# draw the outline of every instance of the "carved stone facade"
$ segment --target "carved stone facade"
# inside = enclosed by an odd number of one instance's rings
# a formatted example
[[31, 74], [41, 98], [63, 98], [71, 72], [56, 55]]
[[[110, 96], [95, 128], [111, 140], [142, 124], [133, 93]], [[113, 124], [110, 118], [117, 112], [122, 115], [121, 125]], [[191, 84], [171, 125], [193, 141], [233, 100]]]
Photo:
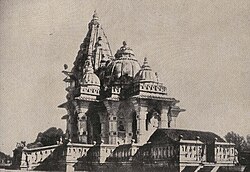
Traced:
[[[59, 145], [46, 148], [30, 149], [24, 148], [21, 168], [60, 170], [72, 171], [76, 170], [91, 171], [181, 171], [197, 171], [207, 168], [216, 171], [221, 167], [225, 166], [233, 167], [237, 162], [237, 156], [233, 144], [227, 143], [221, 138], [214, 133], [206, 132], [183, 130], [176, 129], [176, 123], [179, 113], [185, 110], [177, 106], [178, 100], [168, 96], [166, 86], [160, 82], [158, 75], [150, 67], [146, 58], [141, 66], [137, 59], [135, 54], [125, 41], [113, 56], [109, 43], [98, 18], [96, 12], [88, 26], [89, 30], [81, 45], [73, 67], [70, 71], [62, 71], [67, 76], [64, 80], [67, 84], [67, 101], [58, 107], [66, 109], [67, 114], [61, 118], [65, 119], [67, 124], [66, 135], [68, 142]], [[46, 150], [50, 152], [50, 155], [46, 154]]]
[[67, 102], [59, 106], [66, 109], [68, 114], [63, 118], [67, 120], [67, 136], [72, 142], [93, 144], [95, 142], [99, 143], [102, 141], [106, 144], [123, 144], [130, 143], [132, 138], [137, 143], [144, 144], [152, 133], [158, 128], [175, 128], [176, 119], [179, 113], [184, 110], [176, 106], [177, 100], [168, 96], [166, 87], [159, 81], [158, 76], [151, 68], [148, 63], [145, 57], [142, 67], [137, 60], [133, 51], [124, 41], [120, 49], [117, 50], [116, 54], [112, 56], [111, 50], [105, 34], [99, 22], [96, 12], [89, 24], [89, 30], [81, 46], [73, 67], [72, 71], [62, 71], [66, 76], [65, 81], [70, 86], [65, 89], [68, 91], [67, 98]]

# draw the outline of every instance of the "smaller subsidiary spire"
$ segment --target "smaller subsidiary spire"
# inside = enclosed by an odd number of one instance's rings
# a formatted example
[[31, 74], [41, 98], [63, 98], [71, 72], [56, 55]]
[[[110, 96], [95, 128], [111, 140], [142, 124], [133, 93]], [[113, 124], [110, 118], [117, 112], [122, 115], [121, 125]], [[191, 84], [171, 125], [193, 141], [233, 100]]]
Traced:
[[[82, 78], [80, 82], [81, 86], [88, 87], [94, 86], [98, 86], [98, 91], [99, 89], [100, 85], [100, 80], [96, 74], [94, 73], [93, 66], [91, 61], [91, 57], [90, 56], [86, 59], [85, 64], [83, 71], [83, 75]], [[95, 89], [90, 93], [95, 95], [99, 94], [97, 90], [97, 93], [95, 90]], [[86, 92], [86, 90], [82, 90], [81, 94], [85, 94]], [[90, 94], [88, 91], [87, 90], [87, 94]]]

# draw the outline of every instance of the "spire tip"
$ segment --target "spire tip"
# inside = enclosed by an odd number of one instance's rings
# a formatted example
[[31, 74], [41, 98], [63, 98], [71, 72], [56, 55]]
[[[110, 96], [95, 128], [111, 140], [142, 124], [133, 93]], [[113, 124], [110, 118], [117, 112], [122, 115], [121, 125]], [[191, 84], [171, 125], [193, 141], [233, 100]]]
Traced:
[[93, 19], [98, 20], [99, 18], [97, 14], [96, 10], [94, 10]]

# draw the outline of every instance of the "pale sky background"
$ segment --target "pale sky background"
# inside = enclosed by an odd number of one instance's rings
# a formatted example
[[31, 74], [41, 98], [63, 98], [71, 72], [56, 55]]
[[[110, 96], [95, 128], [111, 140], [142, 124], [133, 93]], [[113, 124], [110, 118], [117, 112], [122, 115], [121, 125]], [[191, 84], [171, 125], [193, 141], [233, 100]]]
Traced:
[[60, 119], [67, 112], [56, 107], [67, 100], [64, 81], [64, 76], [61, 72], [65, 63], [71, 67], [74, 60], [87, 31], [87, 25], [96, 9], [114, 53], [122, 45], [122, 41], [126, 40], [128, 44], [134, 51], [138, 60], [142, 62], [144, 57], [148, 57], [149, 64], [158, 73], [161, 80], [167, 86], [169, 95], [181, 101], [179, 105], [188, 111], [180, 114], [177, 127], [200, 130], [211, 131], [223, 136], [230, 131], [234, 131], [244, 136], [250, 133], [250, 0], [208, 0], [204, 1], [184, 0], [177, 1], [155, 0], [142, 1], [136, 0], [104, 0], [100, 1], [84, 0], [73, 1], [51, 0], [28, 0], [24, 1], [0, 0], [0, 128], [0, 151], [11, 153], [18, 141], [25, 140], [30, 143], [35, 140], [38, 132], [43, 131], [53, 126], [65, 129], [65, 121]]

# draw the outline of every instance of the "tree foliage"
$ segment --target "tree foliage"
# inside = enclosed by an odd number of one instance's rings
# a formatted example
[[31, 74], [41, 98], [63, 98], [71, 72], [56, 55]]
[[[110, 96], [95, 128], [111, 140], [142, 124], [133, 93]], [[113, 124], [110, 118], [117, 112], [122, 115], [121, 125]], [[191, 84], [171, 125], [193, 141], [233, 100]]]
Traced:
[[11, 160], [11, 159], [10, 155], [6, 155], [6, 154], [0, 151], [0, 165], [1, 163], [5, 164], [3, 163], [9, 163], [7, 162]]
[[249, 133], [246, 137], [248, 147], [250, 147], [250, 135]]
[[236, 144], [235, 145], [235, 148], [239, 151], [241, 151], [247, 148], [247, 143], [244, 137], [239, 135], [240, 134], [235, 133], [232, 131], [230, 132], [228, 132], [225, 136], [226, 141], [232, 143]]
[[30, 148], [45, 146], [48, 146], [57, 144], [57, 143], [62, 137], [64, 140], [64, 135], [62, 129], [58, 128], [58, 130], [56, 127], [52, 127], [43, 132], [38, 133], [37, 137], [34, 143], [31, 143], [26, 146]]

